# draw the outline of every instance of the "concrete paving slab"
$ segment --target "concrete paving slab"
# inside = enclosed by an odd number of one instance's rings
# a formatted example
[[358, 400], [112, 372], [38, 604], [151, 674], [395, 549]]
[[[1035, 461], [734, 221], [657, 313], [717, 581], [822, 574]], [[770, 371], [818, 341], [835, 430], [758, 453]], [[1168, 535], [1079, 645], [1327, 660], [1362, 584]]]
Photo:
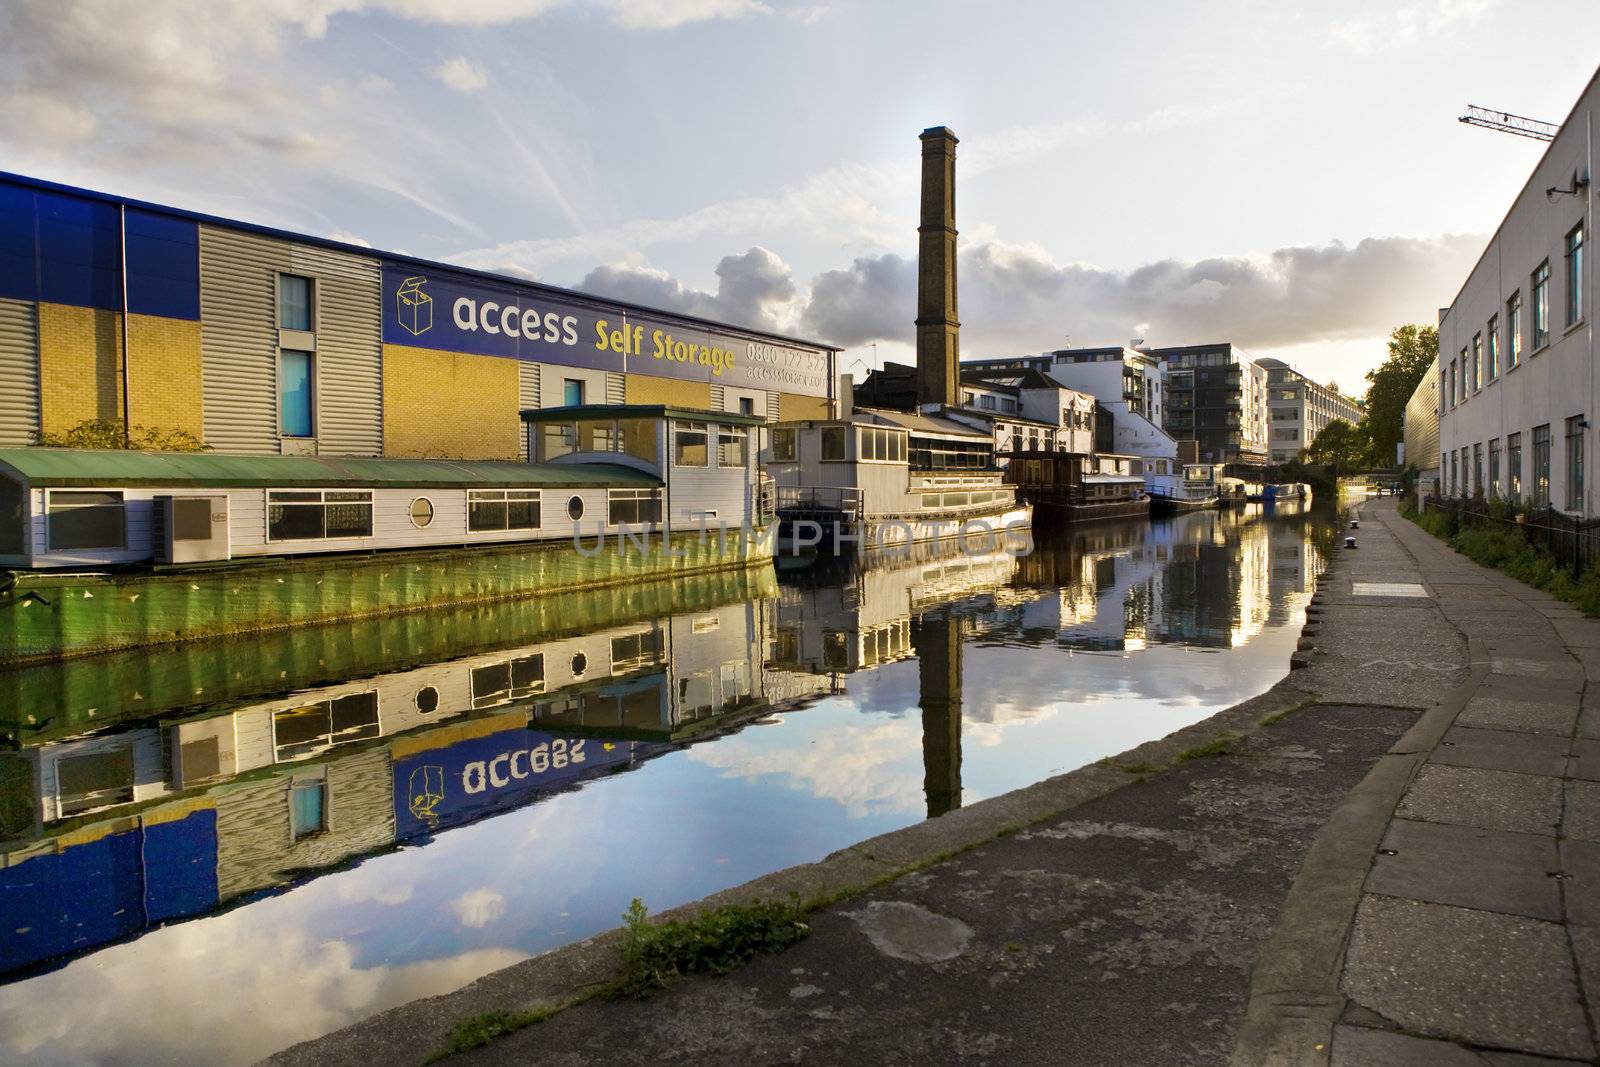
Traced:
[[1588, 926], [1569, 926], [1568, 931], [1581, 980], [1592, 1001], [1597, 990], [1600, 990], [1600, 927]]
[[1561, 781], [1556, 778], [1502, 771], [1431, 764], [1422, 768], [1408, 790], [1397, 812], [1400, 818], [1534, 834], [1554, 835], [1561, 817]]
[[1449, 729], [1428, 760], [1433, 763], [1510, 771], [1559, 777], [1567, 768], [1569, 741], [1560, 736], [1460, 726]]
[[1563, 926], [1533, 919], [1380, 896], [1367, 896], [1359, 906], [1344, 973], [1344, 989], [1358, 1003], [1409, 1030], [1454, 1041], [1556, 1057], [1585, 1058], [1594, 1055]]
[[[1366, 881], [1366, 892], [1538, 918], [1558, 923], [1563, 917], [1560, 882], [1552, 876], [1559, 868], [1555, 838], [1397, 819], [1390, 826]], [[1472, 878], [1461, 878], [1461, 870], [1471, 868]]]
[[1548, 734], [1565, 738], [1572, 734], [1579, 710], [1575, 704], [1563, 703], [1551, 703], [1529, 699], [1511, 699], [1501, 696], [1476, 696], [1467, 702], [1456, 722], [1459, 725]]
[[1566, 840], [1561, 843], [1562, 868], [1567, 877], [1565, 883], [1565, 898], [1568, 922], [1600, 928], [1600, 842]]
[[1585, 704], [1580, 713], [1575, 732], [1579, 738], [1600, 738], [1600, 702], [1591, 702], [1586, 694]]
[[1580, 705], [1584, 682], [1576, 679], [1557, 679], [1499, 675], [1491, 674], [1484, 682], [1480, 690], [1482, 696], [1501, 699]]
[[1566, 784], [1566, 808], [1562, 826], [1563, 837], [1600, 843], [1600, 783], [1578, 780], [1569, 780]]
[[1530, 636], [1497, 634], [1485, 638], [1485, 647], [1493, 656], [1538, 659], [1568, 659], [1569, 653], [1560, 642], [1552, 639], [1550, 635]]
[[1566, 771], [1569, 777], [1591, 781], [1600, 781], [1600, 739], [1584, 739], [1580, 738], [1571, 742], [1571, 761]]
[[1600, 619], [1585, 618], [1577, 620], [1556, 620], [1553, 624], [1563, 643], [1574, 650], [1583, 649], [1600, 650]]
[[1414, 1036], [1381, 1029], [1342, 1024], [1335, 1029], [1331, 1060], [1332, 1067], [1490, 1067], [1571, 1067], [1572, 1061], [1467, 1048], [1451, 1042]]
[[1520, 678], [1561, 679], [1581, 680], [1586, 677], [1583, 665], [1564, 653], [1560, 656], [1552, 655], [1544, 658], [1508, 657], [1491, 658], [1490, 664], [1491, 676], [1510, 676]]

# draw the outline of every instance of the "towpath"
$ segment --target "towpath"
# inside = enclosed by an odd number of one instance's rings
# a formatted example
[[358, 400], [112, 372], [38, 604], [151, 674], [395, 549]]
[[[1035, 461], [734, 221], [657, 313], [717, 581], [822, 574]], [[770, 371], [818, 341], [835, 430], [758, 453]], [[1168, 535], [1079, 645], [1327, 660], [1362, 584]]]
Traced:
[[[1075, 1063], [1499, 1063], [1502, 1051], [1581, 1060], [1594, 1057], [1594, 991], [1600, 988], [1600, 744], [1597, 714], [1581, 707], [1587, 669], [1600, 670], [1600, 624], [1462, 559], [1376, 501], [1364, 505], [1358, 550], [1342, 551], [1312, 605], [1297, 669], [1264, 696], [1107, 762], [885, 836], [683, 909], [760, 896], [861, 891], [812, 915], [808, 940], [721, 978], [687, 980], [645, 1002], [590, 1001], [449, 1062], [466, 1064]], [[608, 935], [508, 969], [451, 995], [413, 1004], [278, 1055], [274, 1062], [421, 1061], [456, 1021], [480, 1010], [527, 1008], [567, 998], [615, 967], [616, 938]]]

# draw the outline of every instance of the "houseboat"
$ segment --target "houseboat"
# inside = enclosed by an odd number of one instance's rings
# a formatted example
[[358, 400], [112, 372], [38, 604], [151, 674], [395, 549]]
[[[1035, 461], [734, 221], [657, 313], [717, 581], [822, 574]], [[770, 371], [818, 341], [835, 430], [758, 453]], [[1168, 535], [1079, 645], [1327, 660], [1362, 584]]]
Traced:
[[0, 662], [15, 662], [477, 601], [606, 585], [769, 562], [773, 551], [771, 497], [762, 495], [757, 417], [654, 405], [606, 405], [524, 411], [529, 462], [42, 449], [0, 449], [0, 566], [11, 570], [0, 593]]
[[1137, 457], [1121, 455], [1089, 455], [1061, 452], [1014, 452], [1005, 476], [1023, 499], [1056, 521], [1074, 522], [1148, 515], [1152, 501], [1145, 491], [1145, 477], [1133, 469], [1143, 461]]
[[1152, 471], [1151, 466], [1154, 461], [1146, 461], [1144, 474], [1147, 492], [1150, 496], [1150, 509], [1153, 514], [1170, 514], [1216, 507], [1220, 502], [1215, 466], [1205, 464], [1171, 464], [1170, 473]]
[[855, 408], [842, 418], [780, 423], [772, 429], [767, 469], [776, 487], [779, 543], [844, 547], [871, 549], [955, 537], [967, 529], [974, 538], [987, 534], [998, 539], [1008, 537], [1005, 531], [1031, 524], [1032, 508], [1020, 500], [997, 467], [992, 435], [943, 417], [872, 408]]

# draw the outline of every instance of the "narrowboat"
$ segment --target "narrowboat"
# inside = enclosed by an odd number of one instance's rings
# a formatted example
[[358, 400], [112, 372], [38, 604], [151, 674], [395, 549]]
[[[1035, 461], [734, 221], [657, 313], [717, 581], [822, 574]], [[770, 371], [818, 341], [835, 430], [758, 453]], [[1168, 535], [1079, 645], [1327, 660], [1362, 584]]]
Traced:
[[822, 543], [864, 550], [955, 537], [966, 529], [975, 538], [987, 533], [1000, 539], [1006, 530], [1031, 525], [1032, 509], [1005, 480], [997, 464], [992, 436], [948, 418], [883, 409], [857, 407], [841, 418], [780, 423], [773, 427], [766, 467], [775, 485], [781, 542], [803, 547]]
[[1153, 474], [1147, 469], [1145, 473], [1146, 489], [1150, 496], [1150, 509], [1153, 514], [1164, 515], [1216, 507], [1220, 501], [1215, 466], [1203, 464], [1183, 464], [1180, 472], [1170, 475]]
[[757, 461], [761, 418], [657, 405], [593, 405], [523, 411], [530, 462], [23, 448], [0, 450], [0, 566], [9, 570], [0, 589], [0, 662], [18, 662], [491, 599], [538, 594], [770, 563], [775, 530]]

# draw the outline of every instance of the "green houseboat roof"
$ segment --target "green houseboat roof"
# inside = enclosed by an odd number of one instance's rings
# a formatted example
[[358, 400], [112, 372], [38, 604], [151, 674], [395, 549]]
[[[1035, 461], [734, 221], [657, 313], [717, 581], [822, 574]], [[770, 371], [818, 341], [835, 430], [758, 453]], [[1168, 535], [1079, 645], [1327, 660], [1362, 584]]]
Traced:
[[546, 408], [524, 409], [520, 412], [523, 422], [568, 422], [592, 419], [632, 419], [665, 418], [735, 425], [754, 426], [766, 425], [766, 420], [760, 417], [706, 409], [644, 404], [586, 404]]
[[369, 488], [600, 487], [649, 487], [661, 485], [660, 479], [650, 473], [619, 464], [598, 463], [540, 464], [509, 461], [475, 461], [432, 459], [393, 459], [339, 456], [274, 456], [28, 447], [0, 450], [0, 475], [43, 487], [56, 486], [222, 488], [322, 488], [342, 486]]

